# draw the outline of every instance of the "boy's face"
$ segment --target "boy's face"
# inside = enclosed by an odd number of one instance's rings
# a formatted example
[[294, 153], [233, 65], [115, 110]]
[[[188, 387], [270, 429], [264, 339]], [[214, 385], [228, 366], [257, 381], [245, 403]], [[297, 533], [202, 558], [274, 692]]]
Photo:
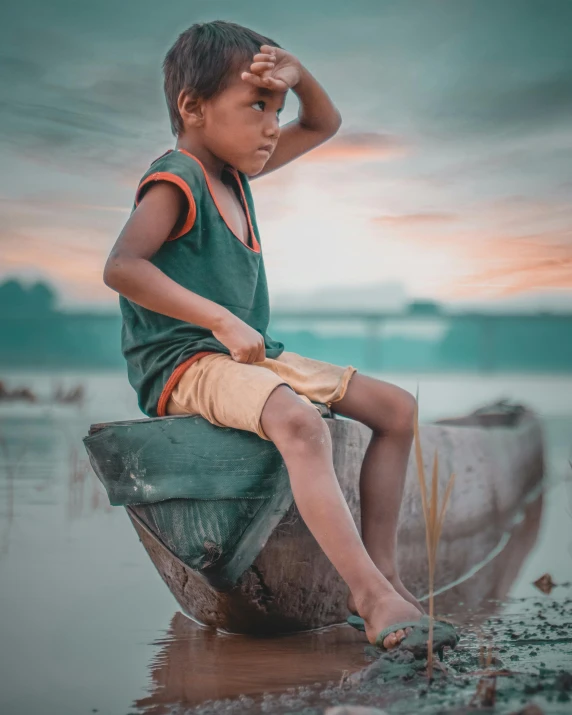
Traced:
[[256, 87], [239, 77], [241, 70], [225, 89], [215, 97], [202, 103], [203, 119], [201, 130], [205, 146], [216, 156], [245, 174], [252, 176], [260, 172], [264, 167], [274, 150], [280, 133], [279, 115], [284, 105], [286, 93]]

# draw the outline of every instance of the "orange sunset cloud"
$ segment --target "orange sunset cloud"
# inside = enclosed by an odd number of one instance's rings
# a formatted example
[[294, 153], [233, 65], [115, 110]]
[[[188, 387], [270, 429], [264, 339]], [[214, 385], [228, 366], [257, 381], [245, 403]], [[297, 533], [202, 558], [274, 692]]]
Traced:
[[459, 219], [459, 216], [453, 213], [435, 212], [419, 213], [399, 215], [383, 215], [372, 218], [372, 223], [376, 223], [398, 227], [408, 227], [412, 225], [417, 225], [454, 222]]
[[552, 233], [519, 238], [509, 237], [463, 245], [463, 250], [467, 263], [476, 267], [474, 271], [449, 284], [447, 294], [453, 297], [460, 297], [475, 293], [476, 288], [494, 288], [497, 294], [503, 296], [540, 288], [553, 288], [572, 289], [572, 244], [564, 241], [567, 237], [557, 231]]
[[340, 134], [300, 158], [305, 161], [315, 162], [338, 161], [354, 161], [359, 162], [376, 161], [396, 158], [409, 153], [410, 147], [399, 137], [391, 135], [371, 132], [373, 133], [356, 133]]
[[103, 267], [108, 253], [107, 247], [108, 241], [104, 233], [93, 229], [85, 230], [80, 244], [77, 240], [77, 233], [67, 228], [47, 227], [43, 230], [33, 229], [33, 233], [23, 230], [0, 234], [2, 245], [2, 274], [34, 275], [39, 278], [47, 279], [57, 285], [65, 285], [68, 297], [99, 302], [113, 299], [113, 292], [104, 285], [102, 278]]

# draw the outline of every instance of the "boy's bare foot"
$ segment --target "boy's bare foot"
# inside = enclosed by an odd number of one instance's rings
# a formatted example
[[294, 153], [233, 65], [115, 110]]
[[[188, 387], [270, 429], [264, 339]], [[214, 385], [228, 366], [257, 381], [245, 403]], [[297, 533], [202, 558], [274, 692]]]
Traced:
[[[420, 620], [421, 614], [417, 608], [395, 592], [382, 595], [372, 606], [364, 605], [360, 609], [363, 613], [367, 638], [370, 643], [375, 644], [377, 638], [381, 631], [395, 623]], [[383, 642], [383, 647], [388, 650], [394, 648], [410, 633], [410, 629], [396, 631], [388, 635]]]
[[[420, 603], [405, 587], [398, 576], [391, 578], [387, 578], [397, 593], [410, 603], [416, 607], [421, 614], [425, 614], [425, 611]], [[347, 603], [348, 609], [353, 615], [358, 615], [358, 613], [353, 596], [350, 592]]]

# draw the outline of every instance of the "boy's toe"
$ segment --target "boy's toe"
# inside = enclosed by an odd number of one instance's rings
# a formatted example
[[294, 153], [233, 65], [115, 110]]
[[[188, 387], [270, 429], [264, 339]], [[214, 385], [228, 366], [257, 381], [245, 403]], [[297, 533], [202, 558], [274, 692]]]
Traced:
[[[377, 643], [386, 650], [392, 650], [401, 643], [404, 639], [408, 639], [404, 646], [408, 650], [414, 652], [427, 652], [428, 644], [427, 640], [429, 628], [428, 625], [429, 618], [425, 616], [416, 623], [410, 622], [395, 624], [396, 630], [388, 633], [389, 628], [379, 634]], [[440, 650], [445, 646], [455, 648], [459, 640], [459, 637], [455, 630], [450, 624], [435, 620], [434, 629], [433, 650]], [[388, 634], [382, 640], [382, 636], [386, 633]]]
[[391, 633], [384, 639], [383, 644], [384, 648], [387, 650], [394, 648], [397, 644], [398, 643], [396, 634], [395, 633]]
[[400, 629], [395, 632], [390, 634], [384, 639], [383, 644], [385, 649], [389, 650], [397, 646], [406, 636], [406, 632]]

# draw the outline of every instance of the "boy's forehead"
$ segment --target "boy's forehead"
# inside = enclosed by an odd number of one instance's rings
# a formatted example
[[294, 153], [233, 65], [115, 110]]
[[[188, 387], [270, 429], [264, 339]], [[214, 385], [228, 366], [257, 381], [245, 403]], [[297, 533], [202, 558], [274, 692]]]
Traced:
[[280, 104], [284, 103], [286, 96], [286, 92], [267, 89], [268, 88], [256, 87], [251, 86], [257, 98], [259, 97], [265, 99], [274, 99]]
[[285, 100], [287, 92], [273, 90], [266, 88], [254, 86], [249, 82], [242, 79], [239, 72], [238, 74], [231, 83], [231, 87], [239, 91], [252, 97], [253, 101], [257, 99], [275, 99], [278, 103], [283, 103]]

